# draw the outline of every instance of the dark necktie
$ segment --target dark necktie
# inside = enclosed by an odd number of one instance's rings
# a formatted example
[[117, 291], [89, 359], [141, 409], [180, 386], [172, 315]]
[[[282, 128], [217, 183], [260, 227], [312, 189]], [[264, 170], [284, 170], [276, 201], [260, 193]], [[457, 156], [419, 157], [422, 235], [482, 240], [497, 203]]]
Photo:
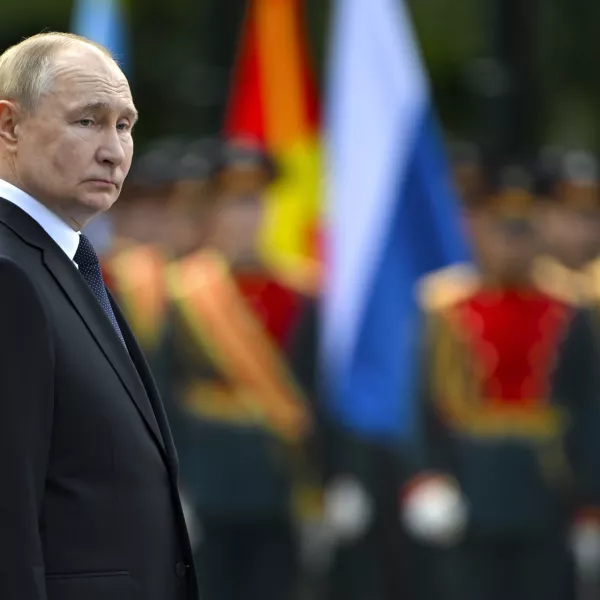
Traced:
[[79, 271], [95, 296], [111, 323], [123, 345], [126, 345], [121, 331], [112, 308], [104, 282], [98, 257], [90, 241], [85, 235], [81, 234], [78, 248], [74, 257], [74, 262], [78, 265]]

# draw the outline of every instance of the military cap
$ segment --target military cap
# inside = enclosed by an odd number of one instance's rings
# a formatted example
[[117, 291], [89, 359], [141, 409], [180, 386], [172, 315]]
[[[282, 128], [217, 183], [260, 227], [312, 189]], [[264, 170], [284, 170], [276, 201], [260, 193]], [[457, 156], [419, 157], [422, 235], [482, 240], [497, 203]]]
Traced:
[[215, 198], [211, 187], [222, 150], [222, 143], [218, 138], [208, 138], [191, 139], [182, 144], [175, 158], [173, 174], [174, 184], [171, 191], [169, 202], [173, 209], [191, 211], [205, 208], [208, 200]]
[[597, 158], [591, 153], [582, 150], [558, 151], [555, 148], [553, 156], [547, 148], [542, 156], [538, 170], [538, 192], [540, 196], [549, 201], [557, 202], [572, 209], [585, 211], [600, 208], [600, 172]]
[[278, 177], [279, 171], [277, 164], [273, 157], [267, 152], [259, 141], [247, 138], [225, 140], [222, 145], [220, 153], [215, 165], [215, 171], [217, 174], [232, 170], [255, 170], [259, 169], [265, 172], [268, 181], [272, 181]]
[[522, 164], [509, 164], [496, 168], [490, 176], [490, 185], [489, 192], [482, 199], [479, 210], [495, 221], [496, 226], [501, 228], [509, 234], [517, 236], [533, 233], [533, 220], [535, 215], [536, 197], [533, 191], [533, 178], [529, 168]]
[[183, 147], [178, 163], [176, 176], [179, 181], [204, 181], [213, 177], [220, 167], [223, 150], [223, 142], [217, 138], [201, 138], [191, 141]]
[[129, 177], [130, 183], [136, 186], [147, 187], [159, 187], [171, 184], [177, 180], [180, 161], [188, 142], [183, 138], [177, 137], [161, 138], [150, 144], [140, 156], [134, 160]]

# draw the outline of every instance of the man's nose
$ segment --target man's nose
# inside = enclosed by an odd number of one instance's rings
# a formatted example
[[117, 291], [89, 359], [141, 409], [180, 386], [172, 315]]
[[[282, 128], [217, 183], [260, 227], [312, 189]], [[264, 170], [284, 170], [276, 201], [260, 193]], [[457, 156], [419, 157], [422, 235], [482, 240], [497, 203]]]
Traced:
[[113, 128], [109, 128], [103, 134], [101, 143], [98, 149], [97, 155], [99, 162], [108, 163], [113, 167], [117, 167], [121, 165], [125, 159], [126, 155], [124, 147], [118, 131]]

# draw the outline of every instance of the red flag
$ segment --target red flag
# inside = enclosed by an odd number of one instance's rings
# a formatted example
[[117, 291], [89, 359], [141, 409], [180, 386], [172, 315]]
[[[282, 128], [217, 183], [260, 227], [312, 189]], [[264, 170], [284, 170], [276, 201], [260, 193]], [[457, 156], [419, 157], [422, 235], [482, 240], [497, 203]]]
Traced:
[[225, 126], [225, 134], [231, 138], [250, 138], [261, 142], [265, 150], [273, 155], [280, 165], [282, 175], [272, 186], [267, 195], [267, 209], [264, 229], [262, 233], [262, 249], [268, 262], [292, 283], [309, 291], [315, 291], [320, 272], [316, 240], [321, 202], [321, 161], [317, 93], [314, 78], [310, 68], [300, 0], [250, 0], [242, 33]]

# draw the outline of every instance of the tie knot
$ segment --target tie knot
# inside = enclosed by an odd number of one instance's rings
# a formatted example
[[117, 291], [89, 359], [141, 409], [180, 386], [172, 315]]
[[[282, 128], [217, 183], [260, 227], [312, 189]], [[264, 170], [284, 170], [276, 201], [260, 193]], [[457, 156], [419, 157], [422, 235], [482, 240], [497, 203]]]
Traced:
[[84, 234], [80, 234], [80, 239], [78, 247], [74, 257], [74, 261], [80, 268], [85, 266], [90, 267], [99, 264], [98, 258], [94, 248], [89, 239]]

